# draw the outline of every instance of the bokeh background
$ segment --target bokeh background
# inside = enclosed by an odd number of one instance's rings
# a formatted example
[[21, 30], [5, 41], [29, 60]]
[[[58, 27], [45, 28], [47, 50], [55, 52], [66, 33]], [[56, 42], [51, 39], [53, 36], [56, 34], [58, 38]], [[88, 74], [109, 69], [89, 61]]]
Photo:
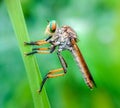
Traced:
[[[58, 22], [59, 26], [65, 25], [69, 25], [77, 32], [79, 40], [78, 44], [87, 63], [97, 85], [97, 88], [91, 91], [86, 85], [78, 68], [75, 62], [70, 53], [66, 51], [62, 53], [69, 66], [67, 74], [63, 77], [48, 80], [45, 86], [50, 102], [52, 108], [120, 108], [120, 1], [118, 0], [21, 0], [23, 10], [27, 26], [29, 32], [30, 38], [33, 41], [46, 38], [44, 31], [47, 24], [47, 20], [51, 20], [54, 19]], [[19, 48], [11, 22], [9, 17], [7, 11], [4, 1], [0, 1], [0, 108], [32, 108], [34, 107], [32, 98], [27, 77], [22, 59], [20, 53]], [[60, 66], [56, 53], [48, 55], [36, 55], [42, 76], [44, 76], [49, 70], [59, 68]]]

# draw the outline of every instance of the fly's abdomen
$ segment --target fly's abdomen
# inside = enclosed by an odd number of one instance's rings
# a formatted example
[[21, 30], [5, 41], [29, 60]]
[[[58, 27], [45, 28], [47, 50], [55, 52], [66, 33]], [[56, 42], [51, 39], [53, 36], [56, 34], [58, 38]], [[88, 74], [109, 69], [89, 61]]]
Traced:
[[90, 72], [86, 63], [80, 51], [80, 50], [76, 44], [75, 42], [74, 45], [72, 47], [72, 53], [75, 59], [75, 60], [77, 63], [83, 75], [84, 79], [87, 84], [91, 89], [95, 86], [96, 86], [91, 74], [90, 73]]

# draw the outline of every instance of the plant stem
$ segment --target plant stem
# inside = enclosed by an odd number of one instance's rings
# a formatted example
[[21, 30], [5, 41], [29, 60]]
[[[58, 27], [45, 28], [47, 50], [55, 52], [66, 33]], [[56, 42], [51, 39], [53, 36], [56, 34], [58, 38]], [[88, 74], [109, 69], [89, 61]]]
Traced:
[[31, 47], [29, 46], [24, 46], [24, 42], [28, 42], [30, 41], [27, 30], [23, 14], [21, 6], [20, 0], [5, 0], [5, 1], [9, 15], [15, 32], [17, 39], [20, 49], [21, 53], [23, 59], [27, 74], [30, 86], [33, 99], [35, 108], [50, 108], [50, 104], [49, 103], [48, 97], [47, 97], [45, 89], [43, 88], [42, 92], [40, 94], [36, 91], [40, 88], [40, 83], [42, 80], [36, 60], [34, 56], [24, 56], [24, 52], [29, 52], [31, 51]]

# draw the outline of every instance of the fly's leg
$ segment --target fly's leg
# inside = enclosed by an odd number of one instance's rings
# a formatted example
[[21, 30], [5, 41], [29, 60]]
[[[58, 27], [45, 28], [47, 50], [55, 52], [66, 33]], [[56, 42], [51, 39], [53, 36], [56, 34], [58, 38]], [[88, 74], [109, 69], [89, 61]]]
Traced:
[[25, 45], [35, 45], [40, 46], [41, 45], [48, 44], [50, 39], [53, 37], [51, 36], [50, 35], [47, 39], [43, 40], [41, 40], [33, 42], [24, 42]]
[[38, 40], [40, 41], [30, 42], [24, 42], [25, 45], [35, 45], [39, 46], [42, 45], [50, 43], [45, 40]]
[[50, 53], [49, 48], [33, 48], [32, 50], [34, 51], [27, 53], [24, 54], [27, 56], [31, 55], [39, 53], [37, 54], [49, 54]]
[[[41, 86], [39, 90], [39, 94], [42, 91], [43, 86], [47, 80], [48, 78], [55, 78], [56, 77], [62, 76], [66, 74], [67, 71], [67, 65], [63, 57], [61, 55], [60, 53], [57, 53], [59, 59], [62, 66], [62, 68], [56, 69], [55, 70], [49, 71], [49, 73], [47, 73], [47, 75], [44, 78], [41, 84]], [[63, 73], [58, 73], [59, 72], [63, 71]], [[57, 74], [56, 74], [57, 73]]]
[[57, 54], [61, 64], [65, 74], [67, 70], [68, 65], [67, 67], [67, 64], [65, 60], [60, 53], [59, 51]]
[[38, 53], [41, 54], [47, 54], [51, 53], [55, 50], [56, 46], [53, 45], [49, 48], [33, 48], [32, 51], [33, 52], [25, 53], [25, 55], [28, 55], [26, 56], [31, 55]]
[[42, 90], [43, 86], [49, 77], [50, 78], [54, 78], [59, 76], [63, 76], [64, 74], [65, 73], [55, 74], [58, 72], [63, 71], [63, 68], [59, 68], [59, 69], [52, 70], [47, 73], [45, 77], [44, 77], [39, 90], [38, 92], [40, 93]]
[[[34, 51], [27, 53], [24, 54], [28, 56], [28, 55], [32, 55], [36, 53], [45, 54], [49, 54], [49, 50], [48, 52], [49, 48], [33, 48], [32, 50]], [[40, 41], [30, 42], [24, 42], [25, 45], [35, 45], [39, 46], [42, 45], [50, 43], [46, 41], [48, 40], [38, 40]]]
[[[47, 54], [51, 53], [55, 50], [56, 46], [54, 45], [53, 45], [49, 48], [34, 48], [33, 47], [32, 52], [26, 53], [24, 54], [28, 56], [28, 55], [32, 55], [37, 53], [42, 54]], [[43, 40], [41, 40], [33, 42], [24, 42], [25, 45], [37, 45], [38, 46], [50, 43], [50, 38], [51, 40], [52, 36], [49, 36], [47, 39]]]

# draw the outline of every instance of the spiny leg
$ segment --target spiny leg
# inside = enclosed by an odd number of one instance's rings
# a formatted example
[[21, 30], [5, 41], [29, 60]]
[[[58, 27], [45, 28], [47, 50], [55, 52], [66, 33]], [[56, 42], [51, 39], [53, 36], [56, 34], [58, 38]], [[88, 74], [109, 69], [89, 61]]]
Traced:
[[63, 68], [65, 73], [66, 73], [68, 65], [67, 67], [67, 64], [65, 60], [60, 53], [61, 52], [57, 52], [58, 57]]
[[41, 54], [49, 54], [50, 53], [49, 48], [37, 48], [33, 49], [33, 51], [28, 53], [25, 53], [26, 57], [27, 56], [35, 54], [38, 54], [36, 53]]
[[[48, 78], [53, 78], [65, 75], [67, 71], [67, 65], [64, 59], [60, 54], [61, 53], [57, 53], [58, 55], [58, 57], [62, 66], [62, 68], [57, 69], [53, 70], [48, 73], [47, 74], [44, 78], [41, 84], [41, 86], [39, 92], [39, 94], [42, 90], [43, 86]], [[61, 71], [64, 71], [64, 73], [55, 74]]]
[[49, 77], [50, 78], [54, 78], [60, 76], [62, 76], [66, 73], [55, 74], [55, 73], [65, 70], [62, 68], [57, 69], [53, 70], [48, 73], [47, 74], [44, 78], [41, 84], [40, 88], [38, 92], [40, 93], [42, 90], [43, 86]]
[[[28, 56], [28, 55], [32, 55], [36, 53], [47, 54], [50, 52], [46, 50], [50, 50], [47, 48], [33, 48], [32, 50], [34, 51], [27, 53], [24, 54]], [[46, 44], [50, 43], [45, 40], [38, 40], [40, 41], [30, 42], [24, 42], [25, 45], [39, 45], [37, 46]]]
[[54, 52], [54, 51], [56, 48], [55, 44], [54, 46], [53, 44], [50, 49], [50, 53]]
[[40, 50], [45, 51], [50, 49], [48, 48], [34, 48], [31, 50], [35, 51], [33, 50]]
[[45, 44], [46, 44], [50, 43], [45, 40], [38, 40], [40, 41], [30, 42], [24, 42], [25, 45], [38, 45], [39, 46]]
[[47, 54], [51, 53], [55, 50], [56, 46], [52, 45], [50, 46], [52, 47], [46, 48], [33, 48], [32, 51], [33, 52], [25, 53], [25, 55], [31, 55], [36, 53], [43, 54]]
[[50, 36], [44, 40], [41, 40], [33, 42], [24, 42], [25, 45], [37, 45], [40, 46], [38, 45], [48, 44], [50, 39], [53, 37], [51, 36]]

